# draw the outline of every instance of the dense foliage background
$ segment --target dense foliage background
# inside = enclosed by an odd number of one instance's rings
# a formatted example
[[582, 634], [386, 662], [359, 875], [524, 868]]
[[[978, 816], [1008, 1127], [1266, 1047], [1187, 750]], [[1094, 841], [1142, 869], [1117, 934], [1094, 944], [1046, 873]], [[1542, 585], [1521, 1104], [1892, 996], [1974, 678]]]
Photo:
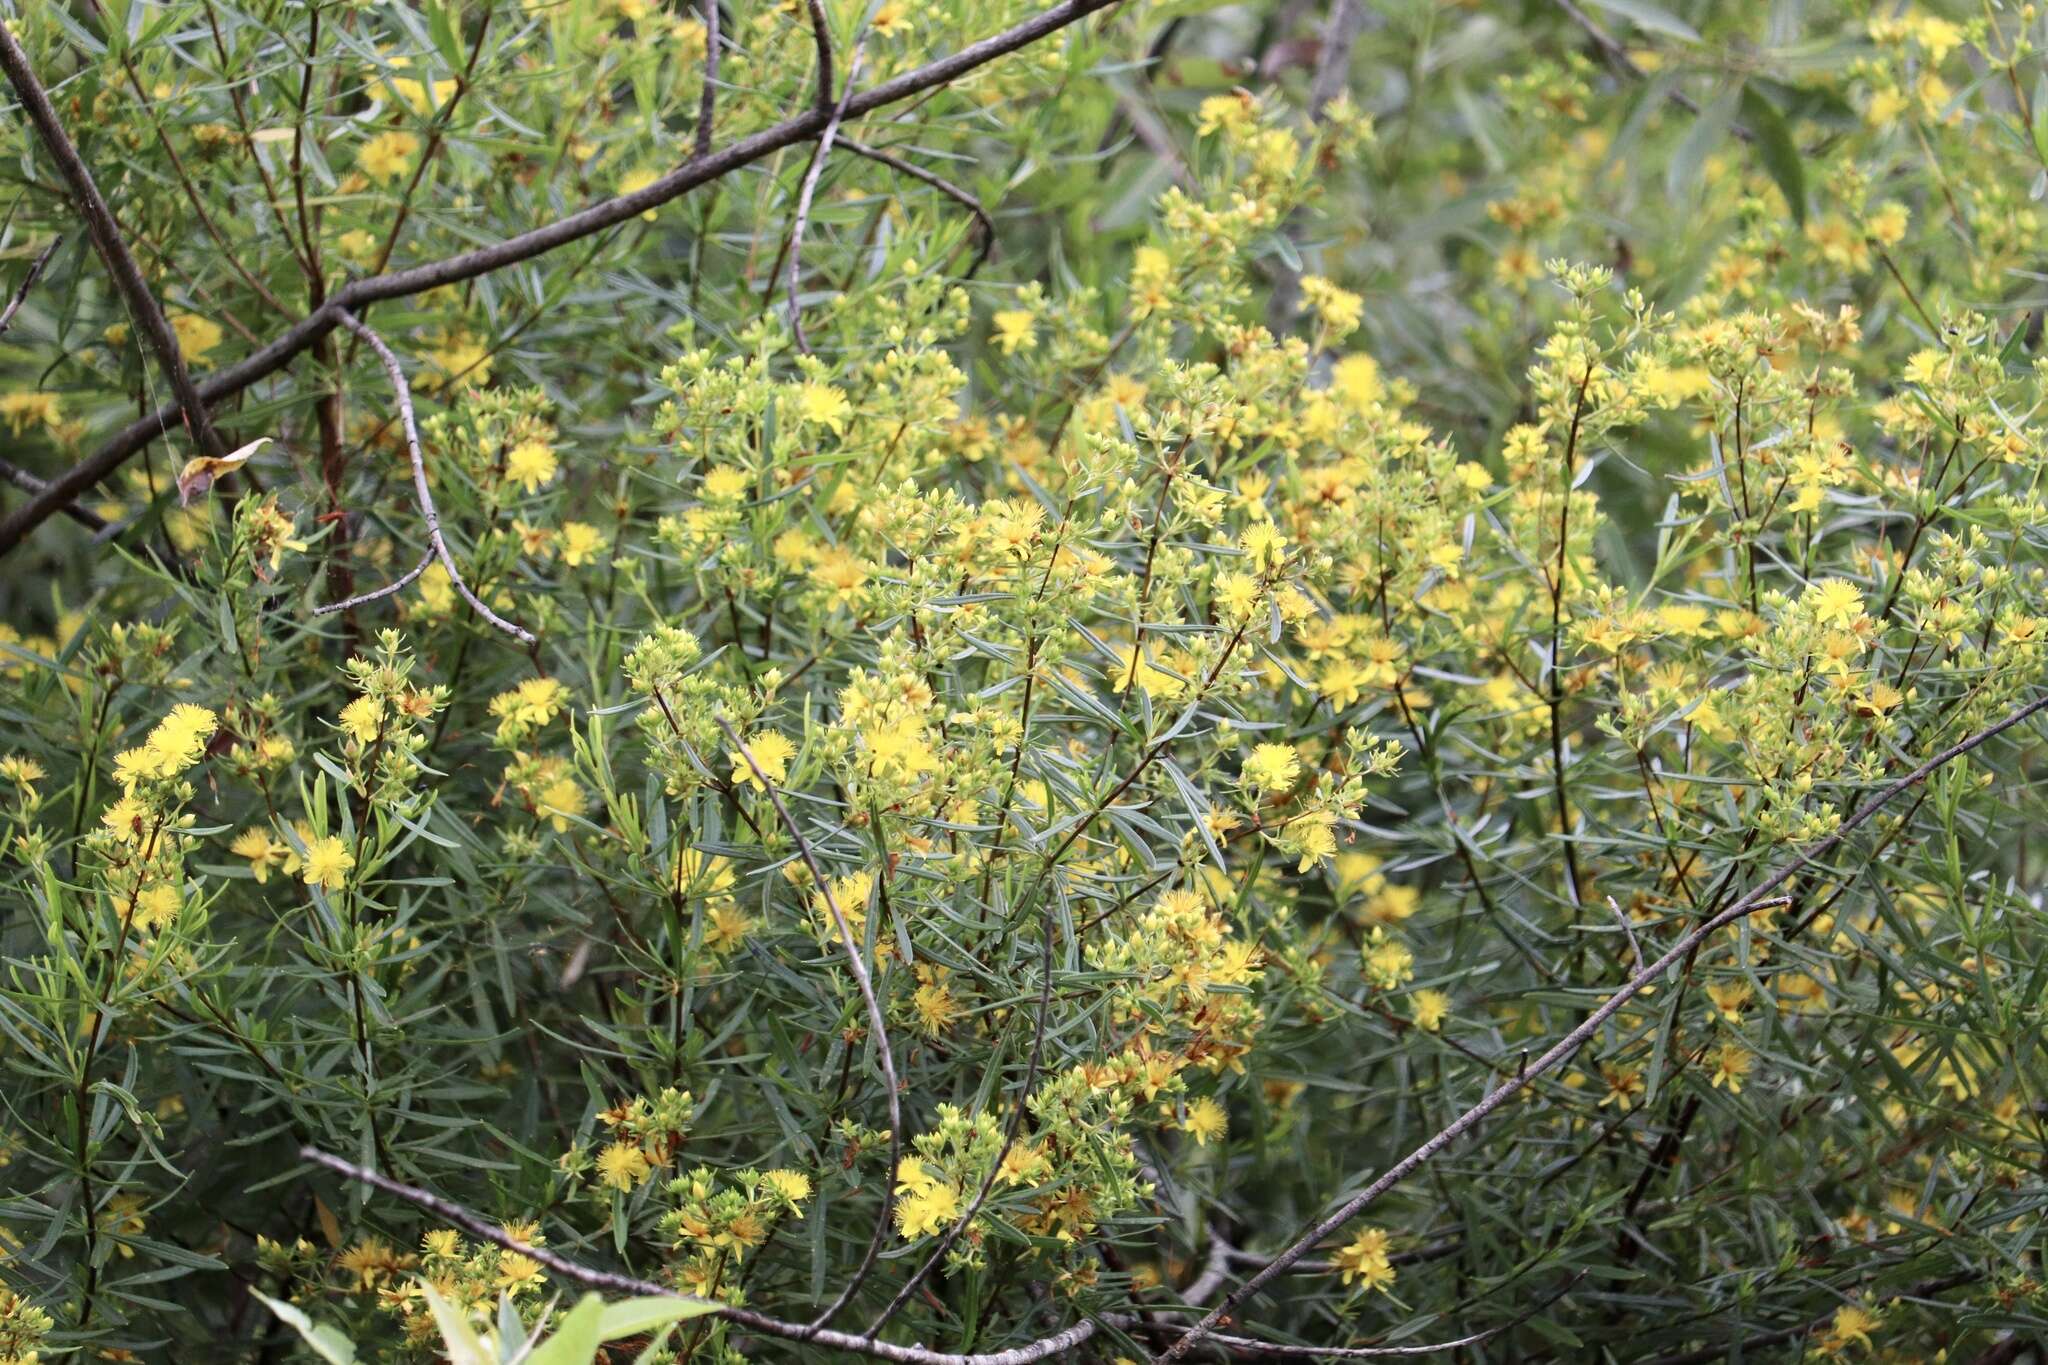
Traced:
[[1408, 1356], [1466, 1360], [2041, 1359], [2045, 929], [2034, 830], [2044, 641], [2042, 348], [2048, 73], [2031, 4], [1193, 0], [824, 0], [702, 8], [671, 0], [15, 0], [7, 17], [0, 539], [0, 1361], [902, 1359]]

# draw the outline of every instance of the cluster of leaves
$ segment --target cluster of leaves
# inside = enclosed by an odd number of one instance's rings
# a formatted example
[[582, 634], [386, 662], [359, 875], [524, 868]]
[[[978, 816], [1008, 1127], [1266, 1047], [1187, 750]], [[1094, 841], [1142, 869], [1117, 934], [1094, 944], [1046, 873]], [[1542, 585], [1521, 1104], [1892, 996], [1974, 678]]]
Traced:
[[[1886, 785], [2035, 700], [2048, 665], [2048, 361], [2036, 360], [2048, 78], [2033, 10], [1622, 4], [1544, 7], [1337, 0], [1327, 15], [1286, 6], [1116, 5], [896, 108], [869, 112], [547, 254], [389, 301], [213, 407], [232, 459], [168, 431], [74, 510], [21, 541], [0, 592], [0, 1365], [72, 1350], [123, 1360], [306, 1348], [325, 1360], [742, 1360], [764, 1315], [951, 1353], [1026, 1348], [1077, 1322], [1101, 1360], [1173, 1349], [1199, 1303], [1289, 1251], [1306, 1226], [1510, 1079], [1527, 1082], [1478, 1127], [1240, 1306], [1228, 1331], [1305, 1349], [1484, 1335], [1499, 1358], [1656, 1359], [1700, 1350], [1939, 1359], [2043, 1331], [2044, 934], [2030, 724], [1943, 765], [1865, 823], [1852, 814]], [[11, 15], [199, 376], [245, 358], [344, 288], [522, 232], [906, 71], [1031, 15], [1019, 1], [682, 7], [670, 0], [102, 0]], [[0, 405], [31, 492], [163, 396], [164, 379], [30, 127], [10, 122], [1, 256], [22, 268], [68, 233], [0, 343]], [[1529, 1060], [1804, 847], [1846, 836], [1624, 1004], [1554, 1071]], [[465, 1226], [301, 1160], [308, 1146], [475, 1211]], [[578, 1300], [576, 1263], [692, 1299]]]

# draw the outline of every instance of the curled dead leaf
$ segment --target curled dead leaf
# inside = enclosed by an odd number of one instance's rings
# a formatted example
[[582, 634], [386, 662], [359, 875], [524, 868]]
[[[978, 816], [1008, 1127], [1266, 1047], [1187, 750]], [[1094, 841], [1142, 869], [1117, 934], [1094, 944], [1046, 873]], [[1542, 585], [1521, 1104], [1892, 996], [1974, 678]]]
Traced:
[[269, 443], [271, 438], [261, 437], [238, 448], [224, 457], [197, 457], [187, 462], [180, 471], [176, 480], [181, 506], [189, 506], [194, 499], [205, 495], [220, 475], [231, 471], [247, 461], [258, 449]]

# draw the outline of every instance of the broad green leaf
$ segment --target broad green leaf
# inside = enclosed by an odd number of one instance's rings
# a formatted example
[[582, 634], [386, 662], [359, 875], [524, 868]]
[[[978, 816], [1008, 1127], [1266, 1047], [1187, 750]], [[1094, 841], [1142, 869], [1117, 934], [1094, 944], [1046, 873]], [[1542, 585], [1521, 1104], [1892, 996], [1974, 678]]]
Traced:
[[651, 1331], [668, 1324], [718, 1312], [718, 1305], [709, 1301], [672, 1296], [645, 1296], [618, 1301], [605, 1305], [600, 1325], [600, 1339], [607, 1342]]
[[278, 1318], [296, 1331], [311, 1350], [329, 1365], [355, 1365], [357, 1358], [354, 1343], [339, 1330], [329, 1325], [314, 1323], [303, 1311], [291, 1304], [271, 1297], [252, 1289], [252, 1294]]

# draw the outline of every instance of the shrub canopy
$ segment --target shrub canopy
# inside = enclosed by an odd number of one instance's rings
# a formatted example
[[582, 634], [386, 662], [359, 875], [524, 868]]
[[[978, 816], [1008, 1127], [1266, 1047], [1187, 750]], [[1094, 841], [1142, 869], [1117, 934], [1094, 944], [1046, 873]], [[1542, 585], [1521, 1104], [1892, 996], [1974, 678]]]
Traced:
[[1588, 3], [841, 2], [694, 8], [674, 0], [93, 0], [16, 6], [9, 17], [0, 410], [9, 425], [0, 589], [0, 1358], [505, 1360], [694, 1359], [1094, 1360], [1466, 1342], [1483, 1359], [1969, 1358], [2044, 1324], [2041, 855], [2031, 848], [2047, 613], [2040, 234], [2048, 173], [2048, 76], [2033, 8]]

